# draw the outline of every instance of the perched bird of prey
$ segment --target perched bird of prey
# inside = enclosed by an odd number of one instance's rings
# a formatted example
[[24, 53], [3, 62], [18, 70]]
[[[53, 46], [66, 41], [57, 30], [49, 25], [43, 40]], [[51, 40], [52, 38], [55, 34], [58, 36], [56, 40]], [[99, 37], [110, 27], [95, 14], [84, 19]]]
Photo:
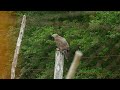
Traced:
[[53, 34], [52, 36], [54, 39], [59, 50], [59, 51], [63, 53], [66, 59], [68, 59], [69, 53], [69, 45], [65, 38], [62, 37], [57, 34]]

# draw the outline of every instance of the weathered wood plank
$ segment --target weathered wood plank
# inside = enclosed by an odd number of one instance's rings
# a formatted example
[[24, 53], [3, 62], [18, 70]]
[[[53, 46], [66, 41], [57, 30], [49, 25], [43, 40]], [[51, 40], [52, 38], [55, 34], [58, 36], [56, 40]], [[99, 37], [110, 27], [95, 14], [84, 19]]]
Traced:
[[56, 50], [55, 57], [55, 62], [54, 75], [54, 79], [62, 79], [63, 78], [63, 74], [64, 60], [64, 55], [58, 50]]
[[80, 60], [83, 54], [81, 53], [83, 52], [77, 51], [75, 53], [74, 59], [71, 65], [67, 75], [66, 78], [67, 79], [73, 79], [76, 72], [78, 65], [79, 67]]
[[20, 30], [19, 35], [17, 42], [15, 51], [13, 60], [12, 64], [11, 73], [11, 79], [15, 79], [15, 70], [17, 63], [18, 56], [20, 48], [21, 42], [22, 42], [22, 38], [23, 36], [26, 23], [26, 16], [24, 14], [22, 21]]

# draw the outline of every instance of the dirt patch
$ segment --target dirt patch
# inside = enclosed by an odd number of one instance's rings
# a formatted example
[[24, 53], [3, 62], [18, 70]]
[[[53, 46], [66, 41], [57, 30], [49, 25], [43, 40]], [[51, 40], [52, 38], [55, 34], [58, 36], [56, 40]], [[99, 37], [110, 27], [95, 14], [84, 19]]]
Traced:
[[0, 79], [9, 79], [10, 77], [11, 67], [11, 63], [13, 58], [14, 52], [16, 41], [16, 39], [14, 35], [16, 34], [15, 31], [14, 26], [15, 28], [16, 22], [16, 17], [14, 12], [10, 11], [0, 11]]

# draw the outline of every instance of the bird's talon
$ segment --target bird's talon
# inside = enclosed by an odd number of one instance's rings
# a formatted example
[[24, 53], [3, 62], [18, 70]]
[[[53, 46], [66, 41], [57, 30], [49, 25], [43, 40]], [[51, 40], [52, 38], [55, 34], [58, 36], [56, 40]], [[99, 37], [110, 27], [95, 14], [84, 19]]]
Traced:
[[60, 51], [59, 48], [56, 48], [57, 51]]

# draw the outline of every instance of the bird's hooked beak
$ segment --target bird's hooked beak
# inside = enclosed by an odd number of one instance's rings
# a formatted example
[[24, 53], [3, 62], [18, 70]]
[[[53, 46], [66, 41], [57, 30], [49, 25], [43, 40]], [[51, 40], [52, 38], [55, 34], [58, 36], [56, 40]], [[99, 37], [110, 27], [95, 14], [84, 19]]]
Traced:
[[58, 34], [53, 34], [52, 37], [56, 38], [54, 37], [58, 36]]
[[54, 35], [50, 35], [53, 37], [54, 37]]

